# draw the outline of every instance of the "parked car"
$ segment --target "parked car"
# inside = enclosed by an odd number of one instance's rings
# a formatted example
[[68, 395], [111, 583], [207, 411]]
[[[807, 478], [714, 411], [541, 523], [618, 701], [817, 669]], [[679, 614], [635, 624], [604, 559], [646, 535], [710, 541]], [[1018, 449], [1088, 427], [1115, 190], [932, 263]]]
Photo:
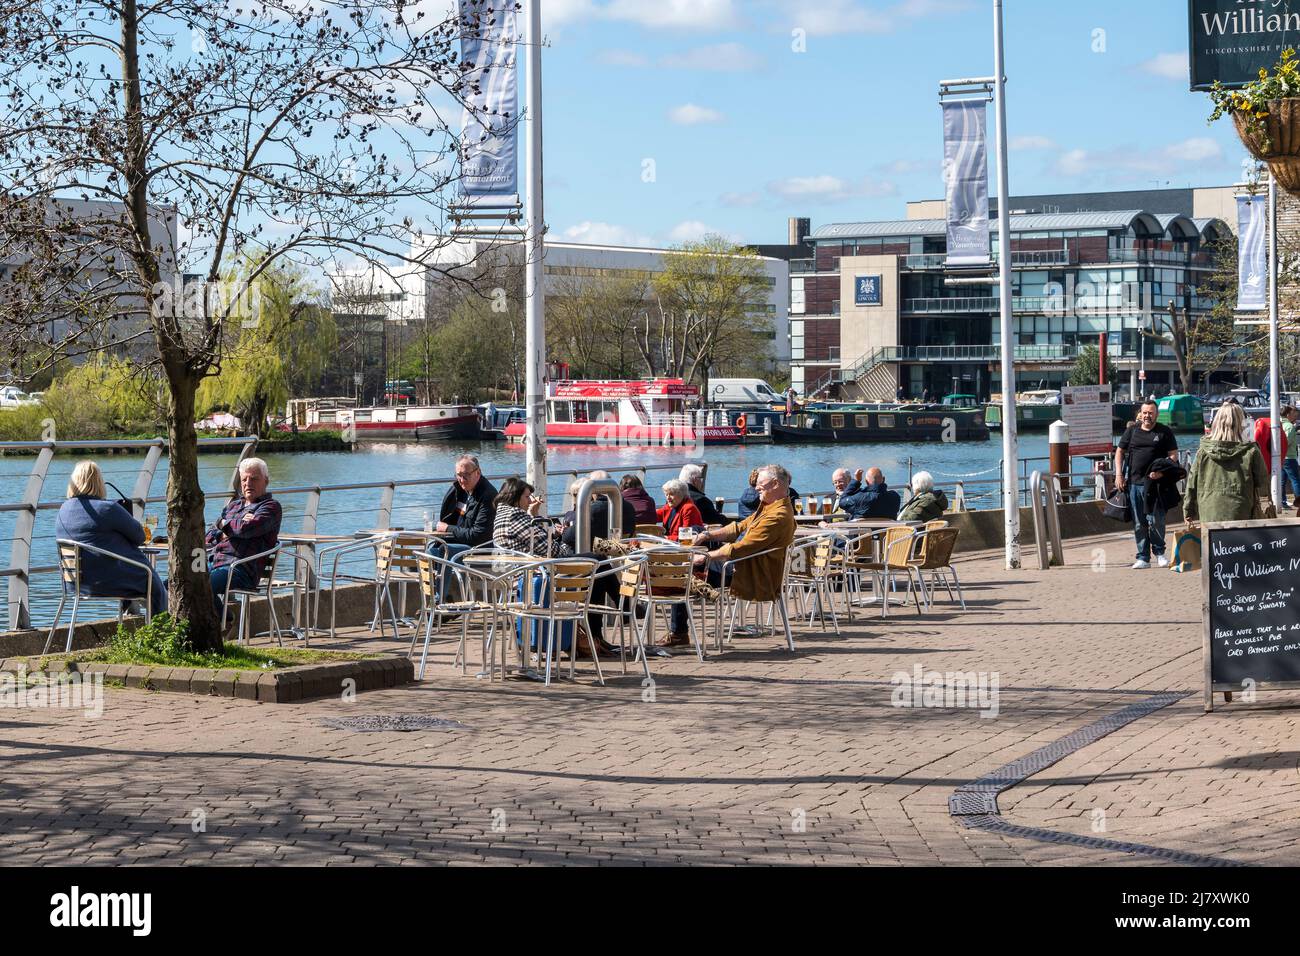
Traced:
[[15, 408], [23, 406], [38, 404], [39, 400], [29, 395], [16, 386], [0, 386], [0, 408]]

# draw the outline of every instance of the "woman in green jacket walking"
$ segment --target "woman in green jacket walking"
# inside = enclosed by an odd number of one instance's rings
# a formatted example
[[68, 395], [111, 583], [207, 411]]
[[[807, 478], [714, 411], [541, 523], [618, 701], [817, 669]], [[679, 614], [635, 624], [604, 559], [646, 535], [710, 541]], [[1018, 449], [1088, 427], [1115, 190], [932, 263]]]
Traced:
[[1200, 445], [1188, 480], [1184, 509], [1187, 519], [1208, 522], [1248, 520], [1262, 515], [1260, 499], [1269, 497], [1270, 483], [1268, 467], [1254, 441], [1240, 441], [1246, 419], [1241, 407], [1233, 403], [1225, 403], [1215, 414], [1208, 437]]

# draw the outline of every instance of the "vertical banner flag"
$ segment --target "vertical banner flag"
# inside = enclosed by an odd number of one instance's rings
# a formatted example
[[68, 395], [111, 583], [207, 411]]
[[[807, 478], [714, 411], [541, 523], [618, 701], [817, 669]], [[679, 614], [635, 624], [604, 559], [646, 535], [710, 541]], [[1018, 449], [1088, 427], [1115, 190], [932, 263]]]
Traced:
[[943, 102], [947, 228], [947, 264], [961, 266], [987, 265], [990, 261], [988, 178], [986, 143], [986, 104], [981, 101]]
[[462, 62], [467, 66], [461, 140], [462, 162], [462, 190], [466, 196], [510, 200], [517, 196], [517, 149], [518, 93], [516, 58], [517, 33], [515, 4], [509, 0], [460, 0]]
[[1267, 219], [1267, 197], [1263, 195], [1237, 196], [1239, 233], [1239, 275], [1238, 298], [1236, 310], [1240, 312], [1259, 312], [1267, 309], [1267, 260], [1266, 241]]

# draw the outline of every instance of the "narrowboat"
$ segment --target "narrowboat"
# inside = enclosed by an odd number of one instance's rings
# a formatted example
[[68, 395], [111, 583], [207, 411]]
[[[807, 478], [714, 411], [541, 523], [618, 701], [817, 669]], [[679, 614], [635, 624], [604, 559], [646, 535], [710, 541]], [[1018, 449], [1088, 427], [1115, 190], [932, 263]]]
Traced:
[[777, 443], [972, 441], [985, 441], [990, 437], [982, 408], [966, 409], [930, 404], [878, 404], [810, 407], [779, 424], [772, 424], [773, 440]]

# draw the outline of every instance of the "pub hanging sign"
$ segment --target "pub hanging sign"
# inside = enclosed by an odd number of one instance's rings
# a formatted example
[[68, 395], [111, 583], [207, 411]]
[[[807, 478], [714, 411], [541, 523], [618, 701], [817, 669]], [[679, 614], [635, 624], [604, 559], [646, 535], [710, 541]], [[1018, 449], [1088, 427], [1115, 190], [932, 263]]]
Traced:
[[1287, 47], [1300, 48], [1300, 0], [1189, 0], [1189, 40], [1190, 84], [1193, 91], [1206, 91], [1217, 81], [1230, 88], [1240, 87], [1257, 79], [1260, 69], [1271, 69]]

